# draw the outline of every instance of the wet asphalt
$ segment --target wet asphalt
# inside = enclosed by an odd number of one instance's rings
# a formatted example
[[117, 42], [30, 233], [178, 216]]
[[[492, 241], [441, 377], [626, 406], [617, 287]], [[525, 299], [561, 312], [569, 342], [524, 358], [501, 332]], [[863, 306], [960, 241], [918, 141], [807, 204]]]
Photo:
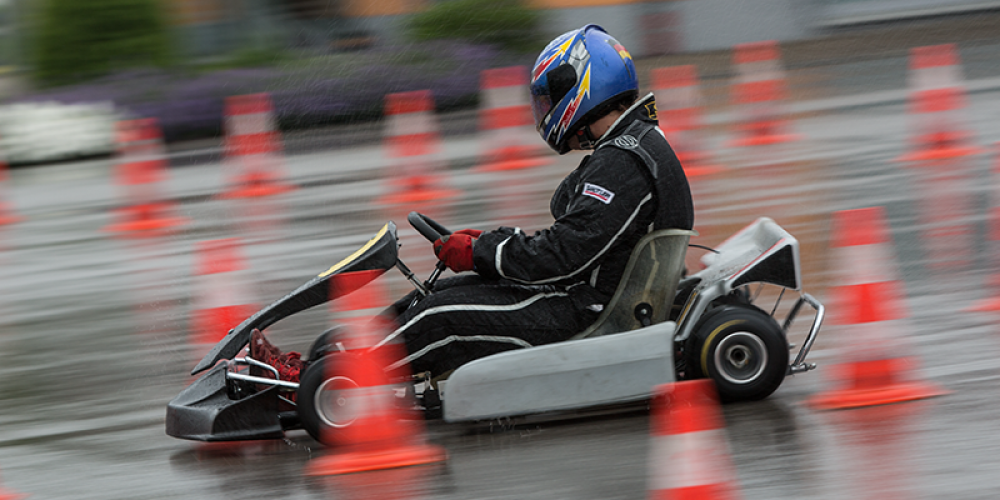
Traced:
[[[214, 161], [195, 162], [172, 169], [164, 190], [185, 223], [173, 236], [141, 240], [118, 238], [106, 231], [121, 196], [108, 159], [12, 170], [5, 194], [22, 221], [0, 228], [0, 488], [42, 499], [286, 498], [291, 499], [634, 499], [648, 496], [650, 438], [648, 413], [644, 407], [559, 421], [515, 421], [473, 426], [428, 422], [427, 439], [445, 448], [451, 457], [444, 464], [325, 478], [303, 475], [309, 462], [329, 452], [303, 434], [240, 446], [207, 446], [168, 437], [163, 431], [165, 404], [192, 380], [187, 374], [204, 349], [191, 334], [191, 317], [200, 305], [196, 247], [203, 239], [240, 238], [244, 262], [237, 293], [257, 305], [273, 300], [353, 252], [389, 218], [400, 224], [404, 260], [423, 275], [433, 263], [429, 246], [405, 224], [403, 214], [413, 207], [386, 207], [376, 201], [388, 189], [384, 179], [397, 169], [375, 144], [301, 150], [285, 159], [286, 174], [297, 189], [283, 196], [245, 201], [218, 197], [226, 188], [226, 166]], [[801, 239], [805, 289], [825, 302], [845, 267], [828, 248], [834, 211], [881, 205], [891, 234], [892, 269], [904, 294], [905, 318], [897, 325], [903, 336], [894, 348], [919, 362], [902, 375], [947, 391], [934, 399], [853, 410], [818, 411], [806, 400], [835, 386], [831, 368], [858, 355], [867, 343], [850, 325], [826, 324], [810, 357], [820, 368], [790, 378], [766, 401], [724, 406], [725, 438], [743, 499], [931, 498], [989, 499], [1000, 489], [1000, 405], [997, 315], [964, 311], [969, 305], [1000, 293], [989, 285], [998, 268], [988, 226], [989, 209], [996, 205], [993, 145], [1000, 141], [1000, 93], [997, 44], [978, 43], [962, 51], [969, 83], [968, 107], [959, 113], [983, 152], [942, 165], [917, 165], [893, 160], [908, 150], [913, 121], [905, 103], [906, 58], [897, 52], [868, 60], [792, 68], [792, 84], [810, 98], [794, 101], [790, 126], [801, 138], [786, 146], [737, 149], [725, 124], [732, 112], [713, 109], [705, 139], [720, 173], [692, 178], [701, 244], [712, 245], [758, 216], [769, 215]], [[507, 176], [473, 170], [480, 143], [476, 135], [449, 135], [443, 146], [440, 169], [457, 195], [424, 209], [451, 228], [546, 224], [548, 195], [580, 157], [550, 157], [547, 166]], [[302, 350], [334, 320], [322, 306], [277, 324], [269, 336], [283, 348]], [[967, 232], [942, 236], [933, 231], [942, 220]], [[394, 277], [388, 285], [393, 295], [406, 291], [404, 280]]]

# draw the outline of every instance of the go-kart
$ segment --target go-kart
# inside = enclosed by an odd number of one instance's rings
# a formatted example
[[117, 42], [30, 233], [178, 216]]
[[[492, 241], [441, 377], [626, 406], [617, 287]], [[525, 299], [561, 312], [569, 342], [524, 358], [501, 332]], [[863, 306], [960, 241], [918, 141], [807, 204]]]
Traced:
[[[760, 218], [702, 256], [703, 270], [685, 277], [685, 257], [693, 231], [670, 229], [651, 232], [635, 246], [617, 290], [596, 321], [569, 341], [498, 353], [463, 364], [444, 379], [418, 375], [384, 387], [396, 395], [409, 389], [410, 399], [430, 416], [443, 418], [447, 422], [487, 421], [508, 417], [561, 414], [648, 400], [655, 386], [683, 379], [712, 378], [722, 401], [730, 402], [762, 399], [776, 391], [786, 376], [816, 368], [804, 361], [818, 335], [825, 307], [801, 289], [798, 241], [771, 219]], [[351, 353], [334, 348], [336, 330], [322, 334], [309, 350], [300, 381], [282, 380], [277, 369], [243, 352], [254, 330], [263, 330], [283, 318], [348, 294], [366, 283], [331, 288], [330, 280], [341, 274], [367, 271], [373, 277], [395, 266], [416, 288], [415, 300], [434, 292], [434, 284], [445, 268], [440, 261], [428, 279], [421, 282], [398, 257], [396, 226], [390, 221], [358, 251], [234, 327], [193, 369], [192, 375], [208, 370], [167, 405], [166, 434], [180, 438], [207, 441], [281, 438], [287, 430], [304, 429], [319, 442], [332, 443], [338, 431], [350, 425], [356, 413], [349, 379], [337, 374], [338, 359]], [[800, 348], [790, 363], [789, 329], [804, 304], [814, 308], [814, 317]], [[420, 234], [433, 241], [451, 232], [425, 216], [412, 211], [407, 219]], [[768, 314], [754, 303], [764, 285], [775, 285], [781, 290]], [[800, 293], [781, 324], [773, 316], [787, 289]]]

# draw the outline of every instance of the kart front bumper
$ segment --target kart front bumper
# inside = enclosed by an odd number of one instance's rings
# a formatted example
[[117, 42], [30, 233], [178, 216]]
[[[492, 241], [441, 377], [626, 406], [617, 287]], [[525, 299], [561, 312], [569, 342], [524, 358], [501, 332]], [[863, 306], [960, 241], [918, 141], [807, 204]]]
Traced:
[[221, 362], [190, 385], [168, 404], [166, 418], [166, 433], [174, 437], [202, 441], [221, 441], [283, 438], [285, 430], [279, 412], [278, 386], [272, 386], [239, 400], [233, 400], [228, 397], [226, 383], [226, 364]]

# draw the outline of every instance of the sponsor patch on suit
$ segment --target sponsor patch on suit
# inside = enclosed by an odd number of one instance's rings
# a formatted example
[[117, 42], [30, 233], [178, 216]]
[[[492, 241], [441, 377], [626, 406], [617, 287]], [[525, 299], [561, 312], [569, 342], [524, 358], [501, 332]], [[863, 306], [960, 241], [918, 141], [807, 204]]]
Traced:
[[585, 183], [582, 193], [585, 196], [589, 196], [598, 200], [605, 204], [610, 204], [614, 196], [613, 192], [595, 184]]

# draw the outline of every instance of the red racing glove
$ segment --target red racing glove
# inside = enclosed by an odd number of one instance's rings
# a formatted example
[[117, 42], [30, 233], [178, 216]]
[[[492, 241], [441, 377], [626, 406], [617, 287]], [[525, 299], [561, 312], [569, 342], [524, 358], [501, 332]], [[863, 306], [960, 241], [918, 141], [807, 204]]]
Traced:
[[446, 266], [455, 272], [461, 272], [473, 269], [473, 243], [481, 231], [473, 230], [461, 230], [445, 236], [437, 240], [433, 244], [435, 254]]
[[457, 231], [452, 234], [463, 234], [471, 236], [473, 238], [478, 239], [483, 231], [475, 229], [464, 229]]

